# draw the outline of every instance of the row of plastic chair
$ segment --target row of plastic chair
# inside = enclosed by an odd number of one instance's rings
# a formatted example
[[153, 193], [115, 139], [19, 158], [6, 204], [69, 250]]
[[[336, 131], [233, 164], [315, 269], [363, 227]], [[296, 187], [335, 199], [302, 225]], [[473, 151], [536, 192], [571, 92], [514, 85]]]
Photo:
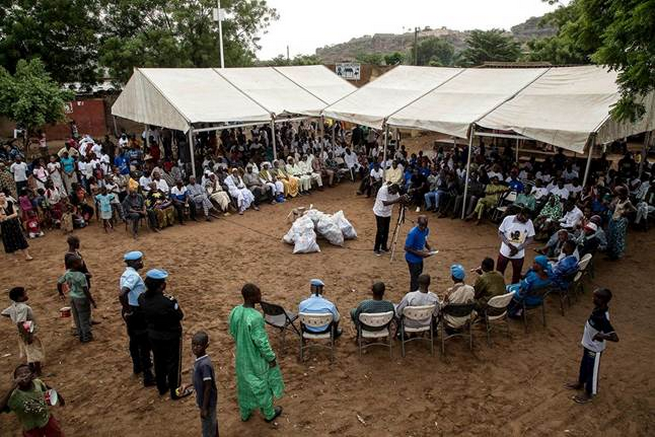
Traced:
[[[405, 307], [398, 326], [401, 345], [401, 355], [405, 356], [406, 344], [415, 341], [429, 341], [431, 354], [434, 355], [434, 333], [438, 329], [441, 339], [441, 353], [445, 356], [445, 342], [451, 338], [462, 337], [467, 339], [471, 350], [473, 346], [473, 326], [484, 321], [488, 345], [492, 347], [491, 333], [495, 325], [503, 325], [507, 336], [511, 338], [509, 322], [508, 307], [512, 300], [513, 292], [490, 298], [482, 315], [475, 314], [475, 303], [461, 304], [450, 304], [441, 308], [439, 319], [434, 319], [435, 305]], [[299, 359], [303, 360], [307, 349], [314, 347], [324, 347], [330, 350], [331, 361], [334, 359], [336, 328], [332, 314], [296, 313], [289, 311], [278, 305], [262, 302], [261, 306], [265, 317], [266, 323], [280, 330], [284, 347], [286, 330], [293, 330], [300, 340]], [[388, 347], [391, 358], [393, 354], [393, 336], [390, 327], [394, 319], [394, 311], [380, 313], [363, 313], [359, 314], [358, 333], [358, 347], [360, 356], [365, 348], [375, 346]], [[564, 303], [566, 299], [571, 306], [571, 296], [584, 292], [582, 280], [590, 274], [592, 255], [587, 253], [580, 261], [578, 271], [566, 290], [556, 290], [549, 286], [533, 290], [531, 295], [541, 297], [541, 303], [534, 305], [527, 305], [524, 300], [522, 306], [522, 316], [525, 332], [528, 331], [528, 313], [533, 310], [541, 310], [542, 324], [546, 326], [545, 300], [550, 293], [557, 292], [560, 296], [561, 311], [564, 316]], [[446, 316], [467, 319], [463, 325], [454, 330]], [[324, 327], [328, 327], [325, 331], [318, 333], [310, 331], [307, 327]], [[319, 341], [329, 340], [328, 346]], [[300, 324], [300, 329], [296, 325], [297, 320]]]

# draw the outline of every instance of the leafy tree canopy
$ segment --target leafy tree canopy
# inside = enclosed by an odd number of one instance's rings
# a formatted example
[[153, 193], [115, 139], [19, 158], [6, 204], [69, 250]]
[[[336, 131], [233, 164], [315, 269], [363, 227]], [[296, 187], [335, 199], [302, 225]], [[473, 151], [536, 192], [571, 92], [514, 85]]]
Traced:
[[61, 122], [66, 119], [64, 108], [65, 103], [73, 99], [75, 94], [71, 91], [64, 90], [54, 81], [46, 70], [44, 63], [38, 59], [33, 59], [29, 61], [21, 60], [17, 62], [14, 75], [10, 74], [5, 68], [0, 67], [0, 114], [14, 121], [20, 127], [30, 133], [47, 124]]
[[461, 52], [460, 61], [464, 66], [474, 66], [483, 64], [485, 62], [513, 62], [517, 60], [521, 54], [519, 43], [513, 39], [513, 37], [498, 29], [493, 29], [488, 31], [476, 30], [471, 31], [467, 38], [467, 48]]
[[419, 40], [418, 45], [418, 51], [417, 55], [418, 65], [425, 66], [425, 65], [440, 66], [451, 66], [454, 60], [455, 52], [454, 46], [448, 41], [442, 38], [436, 37], [430, 37]]

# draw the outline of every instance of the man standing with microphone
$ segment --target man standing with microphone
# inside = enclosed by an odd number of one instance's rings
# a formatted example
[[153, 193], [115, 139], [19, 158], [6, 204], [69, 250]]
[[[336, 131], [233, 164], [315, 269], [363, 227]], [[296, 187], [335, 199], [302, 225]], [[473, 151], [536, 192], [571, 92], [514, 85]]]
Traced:
[[418, 290], [418, 279], [423, 271], [423, 259], [432, 255], [431, 248], [427, 240], [429, 234], [428, 219], [425, 215], [419, 215], [417, 221], [417, 225], [410, 230], [405, 241], [405, 258], [408, 265], [410, 276], [410, 292]]

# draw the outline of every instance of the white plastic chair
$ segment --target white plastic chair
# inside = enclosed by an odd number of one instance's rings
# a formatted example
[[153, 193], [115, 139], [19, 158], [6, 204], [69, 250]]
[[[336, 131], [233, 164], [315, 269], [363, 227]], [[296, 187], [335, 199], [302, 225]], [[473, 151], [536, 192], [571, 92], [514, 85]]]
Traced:
[[[362, 350], [369, 347], [378, 345], [383, 346], [388, 346], [389, 350], [390, 358], [392, 358], [392, 340], [389, 328], [394, 316], [394, 311], [387, 311], [389, 312], [377, 313], [360, 313], [359, 317], [358, 332], [358, 336], [359, 354], [362, 355]], [[363, 339], [373, 339], [374, 342], [364, 344]], [[378, 330], [368, 330], [364, 327], [382, 328]], [[385, 343], [376, 340], [387, 337], [387, 342]]]
[[[326, 346], [320, 343], [316, 343], [313, 347], [321, 347], [331, 349], [331, 361], [334, 361], [334, 342], [335, 338], [334, 319], [332, 313], [306, 313], [300, 312], [298, 315], [300, 322], [301, 329], [300, 344], [300, 361], [303, 362], [304, 350], [310, 347], [304, 345], [305, 341], [310, 340], [314, 340], [318, 341], [323, 340], [330, 340], [330, 345]], [[327, 325], [328, 327], [325, 331], [318, 333], [307, 330], [307, 327], [323, 327]]]
[[[449, 304], [441, 308], [441, 319], [440, 323], [441, 331], [441, 351], [443, 356], [445, 356], [445, 342], [451, 338], [460, 337], [468, 338], [469, 344], [469, 349], [473, 350], [473, 334], [472, 329], [475, 306], [475, 302], [468, 302], [470, 303], [454, 304]], [[453, 328], [453, 327], [446, 317], [446, 315], [458, 318], [462, 318], [467, 317], [465, 324], [457, 328], [455, 332], [449, 334], [446, 330], [448, 328]]]
[[515, 191], [511, 191], [505, 195], [500, 197], [498, 204], [495, 208], [492, 214], [492, 221], [496, 221], [505, 214], [510, 205], [516, 201], [518, 195]]
[[515, 293], [511, 292], [506, 294], [495, 296], [488, 300], [486, 309], [485, 310], [484, 318], [486, 325], [487, 338], [489, 346], [492, 347], [491, 336], [492, 324], [496, 322], [500, 323], [505, 322], [506, 330], [508, 337], [511, 338], [511, 333], [509, 324], [508, 307]]
[[[430, 341], [431, 355], [434, 355], [434, 332], [433, 328], [434, 320], [433, 315], [436, 308], [436, 304], [431, 305], [417, 306], [408, 306], [404, 308], [400, 323], [401, 337], [401, 348], [402, 356], [405, 357], [405, 343], [417, 340]], [[430, 335], [429, 339], [418, 336], [409, 339], [405, 339], [405, 333], [421, 333], [429, 331]], [[419, 326], [405, 326], [405, 320], [410, 320], [421, 325]]]

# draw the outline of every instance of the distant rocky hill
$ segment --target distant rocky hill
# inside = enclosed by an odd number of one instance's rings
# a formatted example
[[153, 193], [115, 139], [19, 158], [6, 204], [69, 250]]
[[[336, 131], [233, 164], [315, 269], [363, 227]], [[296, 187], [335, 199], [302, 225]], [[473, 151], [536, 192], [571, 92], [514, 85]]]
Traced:
[[[323, 63], [332, 63], [355, 60], [358, 54], [370, 54], [374, 53], [385, 54], [395, 52], [405, 52], [411, 50], [414, 39], [414, 31], [401, 34], [383, 34], [367, 35], [352, 39], [347, 42], [316, 48], [316, 55], [320, 57]], [[518, 41], [523, 42], [535, 37], [543, 37], [555, 34], [556, 29], [552, 27], [539, 28], [540, 17], [532, 17], [525, 22], [513, 27], [511, 31]], [[437, 29], [427, 27], [419, 31], [419, 39], [430, 37], [442, 37], [453, 44], [457, 52], [466, 47], [466, 39], [468, 32], [453, 30], [444, 27]]]

